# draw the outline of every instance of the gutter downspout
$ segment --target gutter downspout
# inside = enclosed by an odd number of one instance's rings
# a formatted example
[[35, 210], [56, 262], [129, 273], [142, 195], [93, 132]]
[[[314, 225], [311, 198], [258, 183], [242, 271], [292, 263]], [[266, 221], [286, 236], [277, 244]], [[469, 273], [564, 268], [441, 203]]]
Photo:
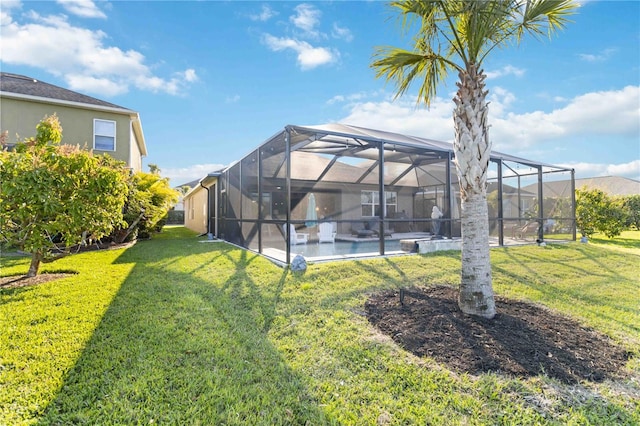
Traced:
[[211, 238], [210, 225], [210, 216], [209, 212], [210, 202], [210, 192], [209, 188], [203, 185], [201, 180], [200, 182], [200, 186], [206, 190], [207, 192], [206, 214], [207, 226], [207, 231], [206, 233], [209, 238]]

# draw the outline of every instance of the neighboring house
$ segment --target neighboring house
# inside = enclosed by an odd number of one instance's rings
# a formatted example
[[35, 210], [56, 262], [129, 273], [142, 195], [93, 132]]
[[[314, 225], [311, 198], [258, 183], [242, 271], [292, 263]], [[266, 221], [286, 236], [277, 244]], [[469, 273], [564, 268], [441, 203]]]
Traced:
[[148, 155], [141, 122], [138, 112], [60, 87], [25, 76], [2, 72], [0, 76], [0, 131], [8, 133], [8, 144], [14, 144], [23, 139], [35, 135], [37, 124], [46, 116], [56, 114], [63, 128], [63, 143], [75, 145], [92, 150], [98, 154], [106, 153], [116, 159], [123, 161], [134, 171], [140, 171], [142, 167], [142, 157]]
[[176, 190], [180, 193], [178, 201], [174, 207], [173, 206], [173, 210], [182, 211], [186, 210], [185, 209], [184, 204], [184, 195], [187, 194], [182, 192], [184, 187], [188, 187], [189, 191], [199, 184], [200, 179], [198, 179], [172, 188]]
[[[575, 178], [575, 189], [581, 189], [585, 187], [589, 189], [599, 189], [611, 196], [617, 196], [640, 195], [640, 181], [624, 177], [610, 176], [603, 177], [581, 178]], [[548, 182], [544, 184], [546, 194], [553, 194], [559, 197], [566, 196], [571, 193], [571, 180], [561, 180]]]
[[[526, 213], [535, 209], [536, 204], [537, 192], [531, 192], [525, 188], [519, 188], [504, 184], [502, 185], [503, 212], [503, 218], [522, 218]], [[488, 201], [490, 214], [496, 214], [497, 210], [497, 196], [492, 197], [492, 193], [498, 193], [498, 185], [494, 182], [489, 182], [487, 189]], [[530, 188], [534, 191], [535, 187]]]
[[[199, 182], [199, 180], [195, 180], [172, 188], [177, 191], [179, 194], [178, 202], [174, 205], [168, 213], [167, 224], [184, 225], [185, 223], [185, 214], [184, 197], [186, 193], [192, 190]], [[185, 192], [185, 188], [189, 189]]]
[[216, 204], [217, 197], [216, 192], [218, 178], [221, 174], [218, 172], [214, 172], [200, 180], [184, 184], [193, 187], [184, 197], [184, 223], [186, 227], [201, 234], [210, 234], [217, 235]]

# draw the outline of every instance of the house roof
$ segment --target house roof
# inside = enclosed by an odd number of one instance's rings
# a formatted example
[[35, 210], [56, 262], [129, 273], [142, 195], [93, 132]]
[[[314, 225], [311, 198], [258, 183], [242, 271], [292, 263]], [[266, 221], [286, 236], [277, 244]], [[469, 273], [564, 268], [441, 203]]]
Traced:
[[3, 72], [0, 72], [0, 97], [11, 97], [19, 99], [84, 108], [93, 109], [124, 114], [128, 114], [132, 121], [133, 129], [136, 135], [138, 146], [142, 156], [147, 155], [147, 149], [139, 115], [136, 111], [108, 102], [41, 81], [27, 76]]
[[[503, 196], [510, 195], [516, 195], [528, 197], [537, 197], [537, 184], [527, 186], [523, 188], [519, 188], [506, 184], [502, 184], [502, 190]], [[487, 186], [487, 193], [497, 191], [499, 186], [497, 182], [489, 182]]]
[[174, 187], [174, 189], [178, 189], [184, 187], [184, 186], [188, 186], [189, 188], [193, 188], [198, 185], [202, 179], [198, 179], [191, 181]]
[[127, 108], [95, 98], [54, 85], [26, 76], [3, 72], [0, 75], [0, 90], [3, 95], [11, 93], [38, 98], [45, 98], [51, 100], [65, 101], [77, 103], [118, 109], [133, 112]]
[[[589, 189], [599, 189], [608, 194], [614, 196], [640, 195], [640, 181], [628, 178], [615, 176], [606, 176], [602, 177], [596, 177], [575, 179], [575, 188], [580, 189], [586, 187]], [[571, 180], [561, 180], [559, 181], [552, 181], [544, 183], [544, 191], [548, 194], [554, 194], [558, 196], [567, 196], [571, 191]]]

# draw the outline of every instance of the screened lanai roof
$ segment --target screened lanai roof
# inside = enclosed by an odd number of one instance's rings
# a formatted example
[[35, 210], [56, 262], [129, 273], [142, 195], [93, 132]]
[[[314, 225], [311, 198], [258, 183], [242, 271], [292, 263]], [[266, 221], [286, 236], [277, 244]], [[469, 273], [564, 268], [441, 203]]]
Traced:
[[[453, 145], [447, 142], [390, 132], [337, 123], [307, 126], [290, 125], [273, 138], [283, 137], [287, 129], [291, 131], [291, 151], [299, 151], [315, 153], [346, 155], [359, 158], [378, 159], [378, 152], [369, 142], [381, 142], [390, 144], [395, 148], [396, 152], [385, 152], [385, 159], [394, 162], [412, 162], [406, 155], [412, 152], [418, 153], [423, 156], [430, 156], [434, 159], [446, 158], [449, 152], [453, 154]], [[530, 160], [495, 151], [492, 151], [491, 159], [513, 162], [535, 167], [541, 166], [556, 169], [564, 169], [550, 164], [537, 162]]]
[[[419, 186], [425, 175], [441, 180], [433, 175], [433, 170], [445, 167], [446, 159], [455, 157], [452, 143], [338, 123], [307, 126], [289, 125], [266, 141], [260, 148], [264, 170], [274, 171], [273, 178], [282, 173], [286, 158], [280, 155], [285, 151], [287, 133], [290, 137], [291, 167], [291, 178], [295, 180], [335, 182], [353, 181], [355, 175], [358, 183], [376, 183], [375, 174], [367, 173], [376, 169], [380, 158], [380, 144], [383, 144], [384, 151], [385, 175], [392, 176], [391, 180], [385, 180], [385, 184], [405, 186]], [[491, 156], [492, 160], [500, 160], [535, 168], [541, 167], [553, 171], [571, 170], [494, 151]], [[248, 174], [257, 175], [257, 165], [251, 163], [244, 166], [255, 169]], [[515, 175], [520, 173], [507, 165], [507, 169]]]

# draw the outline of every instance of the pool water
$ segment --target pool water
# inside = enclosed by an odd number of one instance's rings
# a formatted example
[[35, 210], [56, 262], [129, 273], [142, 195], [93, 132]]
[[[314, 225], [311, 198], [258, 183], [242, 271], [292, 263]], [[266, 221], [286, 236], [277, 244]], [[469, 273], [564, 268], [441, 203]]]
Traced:
[[[299, 254], [310, 260], [314, 260], [314, 258], [330, 258], [343, 257], [353, 255], [379, 255], [379, 241], [356, 242], [346, 241], [337, 241], [333, 243], [311, 243], [304, 245], [296, 245], [291, 247], [291, 257]], [[391, 241], [385, 241], [385, 253], [397, 252], [401, 251], [399, 239]]]

